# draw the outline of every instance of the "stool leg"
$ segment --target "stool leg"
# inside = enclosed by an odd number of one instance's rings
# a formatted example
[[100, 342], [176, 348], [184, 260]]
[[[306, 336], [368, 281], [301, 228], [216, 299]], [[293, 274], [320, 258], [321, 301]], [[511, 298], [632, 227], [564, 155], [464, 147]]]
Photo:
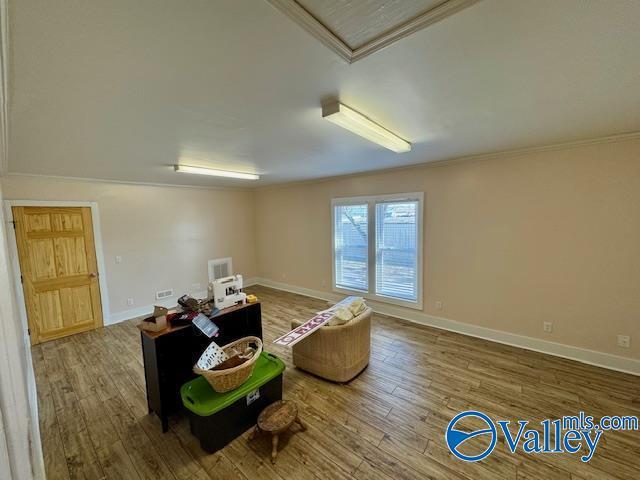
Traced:
[[259, 427], [256, 425], [252, 430], [249, 435], [248, 438], [248, 440], [252, 440], [257, 437], [260, 432]]
[[302, 422], [299, 417], [298, 415], [295, 420], [295, 423], [297, 423], [301, 429], [301, 431], [306, 431], [306, 427]]
[[279, 434], [273, 434], [272, 439], [272, 455], [271, 453], [272, 459], [272, 463], [275, 464], [279, 439]]

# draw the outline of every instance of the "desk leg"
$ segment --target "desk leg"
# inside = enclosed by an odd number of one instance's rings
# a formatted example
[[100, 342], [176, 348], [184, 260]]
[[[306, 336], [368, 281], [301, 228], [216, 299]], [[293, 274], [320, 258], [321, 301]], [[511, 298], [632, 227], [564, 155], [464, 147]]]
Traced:
[[147, 379], [147, 364], [145, 352], [145, 348], [144, 335], [142, 330], [140, 334], [141, 338], [141, 347], [143, 354], [143, 366], [145, 374], [145, 390], [148, 408], [148, 414], [151, 414], [153, 410], [152, 409], [150, 400], [149, 389], [149, 383]]
[[168, 430], [168, 418], [165, 416], [161, 416], [160, 419], [161, 419], [162, 429], [162, 433], [166, 433]]

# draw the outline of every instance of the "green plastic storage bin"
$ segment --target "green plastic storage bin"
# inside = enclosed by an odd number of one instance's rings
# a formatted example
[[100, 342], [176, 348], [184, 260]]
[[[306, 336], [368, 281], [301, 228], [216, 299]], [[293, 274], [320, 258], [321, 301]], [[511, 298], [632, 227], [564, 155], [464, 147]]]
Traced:
[[189, 412], [191, 432], [199, 439], [203, 449], [210, 452], [215, 452], [254, 425], [260, 412], [270, 404], [282, 398], [282, 374], [285, 368], [284, 362], [273, 354], [263, 352], [255, 363], [251, 377], [237, 389], [224, 393], [215, 392], [204, 378], [200, 376], [184, 384], [180, 391], [182, 402]]

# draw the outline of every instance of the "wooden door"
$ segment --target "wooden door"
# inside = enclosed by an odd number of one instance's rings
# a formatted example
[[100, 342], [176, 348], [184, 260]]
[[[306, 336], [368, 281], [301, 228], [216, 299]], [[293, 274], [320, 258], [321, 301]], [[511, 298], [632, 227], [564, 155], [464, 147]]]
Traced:
[[13, 207], [13, 213], [25, 301], [32, 345], [49, 340], [96, 328], [102, 325], [102, 313], [94, 239], [90, 207]]

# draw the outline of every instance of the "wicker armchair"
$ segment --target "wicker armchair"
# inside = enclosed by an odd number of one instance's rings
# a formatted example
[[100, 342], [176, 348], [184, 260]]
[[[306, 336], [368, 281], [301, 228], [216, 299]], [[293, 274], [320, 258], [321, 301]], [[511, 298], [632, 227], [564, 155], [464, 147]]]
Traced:
[[[370, 330], [372, 310], [368, 306], [365, 311], [344, 325], [332, 326], [323, 326], [316, 332], [293, 346], [293, 362], [295, 366], [325, 379], [337, 382], [346, 382], [352, 379], [362, 371], [368, 365], [370, 353]], [[292, 329], [300, 326], [303, 322], [293, 320]]]

